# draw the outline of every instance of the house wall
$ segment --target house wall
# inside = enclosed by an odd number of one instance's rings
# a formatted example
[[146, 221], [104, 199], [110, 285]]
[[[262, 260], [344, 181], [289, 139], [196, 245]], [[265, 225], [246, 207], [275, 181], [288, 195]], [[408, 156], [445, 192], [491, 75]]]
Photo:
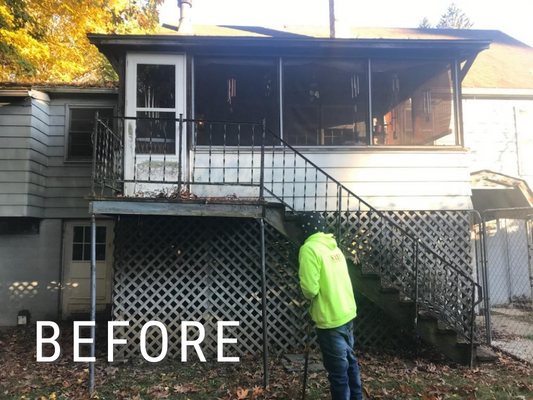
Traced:
[[22, 235], [0, 236], [0, 305], [0, 326], [6, 326], [17, 325], [17, 315], [20, 310], [28, 310], [31, 315], [32, 321], [56, 319], [58, 315], [59, 284], [60, 280], [62, 221], [57, 219], [48, 219], [41, 221], [39, 234], [33, 235]]
[[83, 198], [90, 194], [92, 166], [91, 162], [80, 162], [66, 161], [65, 154], [67, 144], [68, 106], [93, 106], [116, 105], [116, 96], [76, 95], [54, 95], [50, 103], [49, 154], [49, 163], [46, 194], [46, 204], [45, 217], [50, 218], [88, 218], [88, 201]]
[[48, 161], [48, 129], [50, 108], [46, 101], [29, 98], [0, 107], [0, 216], [14, 216], [43, 217], [45, 213], [45, 192]]
[[[303, 154], [326, 172], [375, 208], [385, 210], [437, 210], [472, 209], [469, 171], [468, 152], [453, 150], [389, 150], [385, 149], [341, 150], [316, 149], [312, 150], [302, 150]], [[265, 158], [265, 180], [267, 189], [273, 189], [274, 195], [286, 197], [286, 203], [300, 210], [304, 209], [304, 192], [306, 197], [306, 209], [314, 205], [315, 181], [319, 181], [316, 192], [318, 197], [317, 210], [335, 210], [336, 189], [330, 180], [326, 191], [325, 176], [320, 174], [316, 175], [313, 168], [308, 163], [307, 170], [302, 158], [297, 158], [295, 169], [293, 153], [278, 150], [272, 157], [272, 151], [267, 151]], [[241, 182], [251, 182], [250, 170], [252, 163], [252, 155], [240, 149], [238, 156], [234, 151], [224, 152], [219, 149], [210, 151], [202, 150], [198, 152], [194, 161], [195, 165], [194, 180], [199, 183], [209, 181], [209, 157], [214, 168], [211, 173], [212, 182], [221, 182], [224, 173], [226, 182], [237, 182], [237, 174]], [[193, 187], [192, 192], [200, 197], [222, 197], [236, 193], [239, 197], [257, 196], [257, 190], [221, 187], [203, 187], [199, 184]], [[254, 183], [259, 183], [260, 155], [256, 151], [254, 158]], [[352, 201], [350, 209], [358, 206]], [[325, 197], [328, 193], [328, 203], [326, 207]], [[237, 158], [241, 161], [237, 169]]]
[[491, 98], [470, 98], [463, 100], [465, 146], [471, 149], [471, 155], [470, 168], [471, 172], [486, 169], [524, 179], [533, 187], [533, 139], [533, 99]]

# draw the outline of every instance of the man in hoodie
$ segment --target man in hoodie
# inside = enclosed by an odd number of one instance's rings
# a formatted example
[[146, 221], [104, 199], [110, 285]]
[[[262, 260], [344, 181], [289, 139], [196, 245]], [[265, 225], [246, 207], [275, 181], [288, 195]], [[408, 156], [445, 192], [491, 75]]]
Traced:
[[305, 236], [305, 242], [300, 249], [299, 256], [299, 275], [301, 288], [305, 297], [311, 301], [310, 313], [312, 320], [316, 323], [318, 340], [323, 356], [323, 362], [328, 374], [332, 400], [362, 400], [361, 382], [357, 360], [354, 354], [353, 320], [356, 316], [356, 304], [345, 258], [332, 234], [325, 234], [325, 221], [322, 215], [316, 212], [304, 212], [301, 217], [301, 226]]

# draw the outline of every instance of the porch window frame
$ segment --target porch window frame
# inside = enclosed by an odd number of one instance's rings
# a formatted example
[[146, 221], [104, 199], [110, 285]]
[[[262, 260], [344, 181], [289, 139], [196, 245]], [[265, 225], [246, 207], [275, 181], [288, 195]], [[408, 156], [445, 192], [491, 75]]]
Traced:
[[[373, 122], [372, 95], [372, 61], [376, 59], [385, 59], [393, 61], [399, 57], [355, 57], [351, 56], [342, 59], [359, 61], [365, 64], [368, 109], [366, 125], [366, 131], [367, 145], [297, 145], [289, 144], [297, 150], [309, 152], [340, 151], [361, 150], [398, 151], [417, 151], [463, 151], [464, 147], [461, 83], [460, 79], [461, 73], [461, 66], [457, 58], [433, 57], [409, 57], [415, 60], [421, 60], [450, 61], [451, 85], [453, 104], [454, 131], [455, 145], [385, 145], [373, 144], [373, 137], [372, 126]], [[278, 56], [279, 68], [278, 74], [279, 96], [279, 135], [284, 141], [284, 116], [283, 110], [284, 104], [283, 100], [284, 92], [284, 60], [293, 57]], [[195, 119], [195, 63], [192, 55], [191, 87], [191, 96], [193, 100], [191, 106], [191, 114]], [[225, 148], [230, 149], [239, 147], [237, 146], [212, 145], [211, 148], [215, 150]], [[197, 150], [207, 149], [210, 145], [200, 145], [192, 143]], [[242, 148], [251, 148], [251, 146], [240, 146]], [[301, 56], [294, 56], [300, 58], [306, 58]], [[275, 146], [276, 149], [283, 146]]]

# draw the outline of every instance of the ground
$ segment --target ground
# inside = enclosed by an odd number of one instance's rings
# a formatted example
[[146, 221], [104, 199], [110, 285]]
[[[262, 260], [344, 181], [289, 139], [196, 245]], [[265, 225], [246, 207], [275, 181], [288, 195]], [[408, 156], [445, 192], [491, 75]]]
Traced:
[[491, 307], [491, 313], [492, 333], [493, 339], [492, 344], [498, 348], [506, 351], [521, 359], [533, 363], [533, 309], [529, 302], [526, 306], [522, 305], [518, 307], [509, 306], [505, 307]]
[[[181, 363], [177, 361], [169, 361], [156, 365], [138, 361], [120, 365], [111, 365], [107, 363], [103, 350], [99, 348], [96, 378], [97, 392], [94, 397], [101, 399], [151, 399], [162, 398], [188, 400], [221, 399], [225, 400], [242, 399], [301, 399], [302, 372], [286, 372], [280, 359], [272, 357], [270, 362], [271, 382], [267, 390], [262, 389], [262, 372], [261, 361], [251, 357], [242, 359], [239, 364], [195, 363]], [[358, 349], [358, 354], [366, 396], [370, 399], [415, 399], [430, 400], [463, 399], [533, 399], [533, 367], [501, 354], [498, 364], [482, 365], [474, 369], [458, 366], [443, 359], [430, 349], [421, 347], [417, 351], [403, 352], [382, 350]], [[21, 327], [0, 331], [0, 399], [87, 399], [87, 364], [72, 363], [72, 331], [63, 327], [61, 338], [63, 353], [58, 362], [44, 364], [35, 362], [35, 328]], [[328, 383], [324, 372], [311, 372], [309, 378], [308, 400], [328, 398]]]

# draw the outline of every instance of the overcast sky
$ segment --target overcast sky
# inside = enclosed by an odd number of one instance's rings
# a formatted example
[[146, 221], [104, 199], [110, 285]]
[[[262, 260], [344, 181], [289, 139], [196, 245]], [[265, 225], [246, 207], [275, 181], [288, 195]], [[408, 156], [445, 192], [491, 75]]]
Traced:
[[[254, 25], [272, 27], [287, 25], [329, 25], [328, 0], [194, 0], [193, 19], [196, 24], [244, 25]], [[343, 0], [351, 17], [349, 18], [351, 25], [365, 27], [418, 27], [420, 21], [426, 16], [435, 25], [452, 1], [449, 0]], [[463, 10], [474, 24], [473, 29], [499, 29], [533, 47], [533, 0], [455, 0], [456, 4]], [[176, 0], [165, 0], [160, 16], [161, 22], [175, 23], [179, 15]]]

